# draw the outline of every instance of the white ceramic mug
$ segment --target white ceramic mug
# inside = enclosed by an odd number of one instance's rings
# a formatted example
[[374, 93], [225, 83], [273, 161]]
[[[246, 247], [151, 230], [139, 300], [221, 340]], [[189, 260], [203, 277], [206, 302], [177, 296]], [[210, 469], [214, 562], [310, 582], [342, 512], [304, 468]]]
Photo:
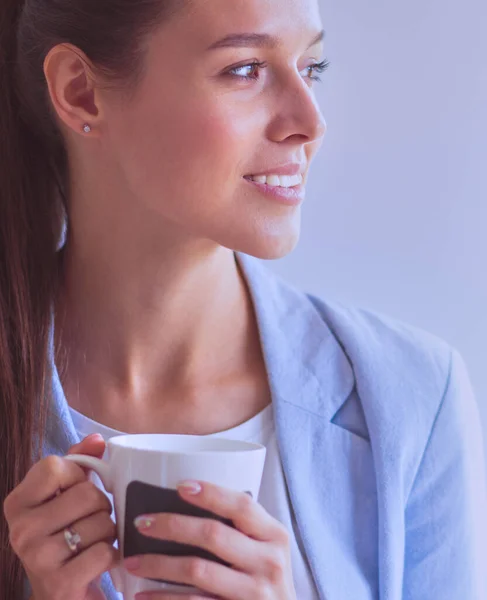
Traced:
[[[221, 559], [200, 548], [146, 537], [136, 529], [133, 521], [138, 515], [171, 512], [217, 519], [233, 527], [233, 524], [219, 516], [189, 504], [180, 497], [176, 490], [179, 482], [185, 480], [200, 480], [238, 491], [249, 493], [257, 500], [262, 479], [266, 450], [262, 445], [248, 442], [205, 436], [162, 434], [131, 434], [111, 437], [107, 443], [106, 461], [84, 455], [66, 455], [66, 459], [93, 470], [98, 474], [107, 492], [113, 494], [119, 546], [122, 559], [135, 555], [148, 554], [167, 554], [175, 556], [199, 556], [225, 564]], [[137, 577], [120, 566], [110, 572], [117, 591], [124, 593], [124, 600], [133, 600], [136, 594], [144, 591], [163, 590], [174, 593], [205, 594], [191, 586]]]

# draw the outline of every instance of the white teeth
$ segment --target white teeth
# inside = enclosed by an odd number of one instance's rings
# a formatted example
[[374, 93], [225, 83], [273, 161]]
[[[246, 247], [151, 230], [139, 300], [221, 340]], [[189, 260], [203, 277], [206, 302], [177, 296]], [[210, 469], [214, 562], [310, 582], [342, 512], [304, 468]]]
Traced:
[[[285, 186], [281, 186], [281, 180], [280, 176], [276, 175], [269, 175], [268, 174], [266, 183], [270, 186], [280, 187], [284, 187]], [[281, 178], [284, 179], [284, 178], [285, 177]]]
[[273, 174], [268, 175], [252, 176], [251, 175], [250, 179], [258, 183], [262, 184], [266, 184], [270, 186], [277, 187], [281, 187], [288, 188], [296, 186], [302, 184], [303, 180], [302, 175], [288, 176], [281, 176]]

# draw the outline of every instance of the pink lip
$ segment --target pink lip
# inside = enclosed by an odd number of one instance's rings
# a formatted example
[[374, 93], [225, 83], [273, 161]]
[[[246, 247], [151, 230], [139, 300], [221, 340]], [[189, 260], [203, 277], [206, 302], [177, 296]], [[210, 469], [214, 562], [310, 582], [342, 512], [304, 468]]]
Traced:
[[304, 175], [306, 168], [306, 163], [287, 163], [282, 165], [274, 167], [270, 167], [264, 171], [259, 173], [252, 173], [248, 176], [258, 176], [275, 174], [276, 175], [285, 175], [292, 176], [300, 174]]
[[290, 188], [286, 188], [271, 186], [264, 184], [258, 183], [248, 178], [244, 178], [248, 183], [256, 187], [261, 192], [267, 196], [268, 198], [288, 206], [299, 206], [304, 201], [305, 195], [305, 185], [301, 184]]

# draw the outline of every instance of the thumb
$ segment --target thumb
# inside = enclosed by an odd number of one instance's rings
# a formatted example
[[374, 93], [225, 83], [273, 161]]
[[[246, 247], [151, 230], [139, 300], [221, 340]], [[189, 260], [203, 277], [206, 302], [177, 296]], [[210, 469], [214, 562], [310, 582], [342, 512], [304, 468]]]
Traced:
[[87, 600], [107, 600], [105, 595], [102, 590], [99, 581], [94, 581], [89, 585], [88, 592], [86, 599]]
[[69, 450], [67, 454], [84, 454], [90, 456], [101, 458], [104, 454], [106, 445], [103, 438], [100, 434], [96, 433], [90, 435], [86, 437], [78, 444], [72, 446]]

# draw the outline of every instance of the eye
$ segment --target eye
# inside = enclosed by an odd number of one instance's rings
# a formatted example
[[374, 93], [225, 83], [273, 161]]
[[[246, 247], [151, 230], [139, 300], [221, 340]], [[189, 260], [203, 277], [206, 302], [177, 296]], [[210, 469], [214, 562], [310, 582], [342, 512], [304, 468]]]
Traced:
[[[268, 67], [268, 63], [264, 62], [254, 61], [253, 62], [238, 66], [233, 68], [228, 71], [229, 75], [236, 77], [241, 80], [258, 80], [260, 71]], [[319, 82], [322, 79], [315, 73], [323, 73], [328, 68], [330, 64], [328, 60], [325, 60], [321, 62], [309, 65], [304, 71], [307, 72], [307, 76], [310, 80]]]
[[259, 76], [259, 71], [267, 67], [267, 63], [257, 61], [253, 61], [253, 62], [233, 68], [228, 73], [240, 79], [245, 80], [257, 80]]
[[330, 65], [329, 61], [325, 59], [324, 61], [310, 65], [304, 70], [308, 72], [309, 79], [320, 83], [321, 79], [318, 75], [314, 75], [319, 72], [320, 74], [324, 72], [328, 69]]

